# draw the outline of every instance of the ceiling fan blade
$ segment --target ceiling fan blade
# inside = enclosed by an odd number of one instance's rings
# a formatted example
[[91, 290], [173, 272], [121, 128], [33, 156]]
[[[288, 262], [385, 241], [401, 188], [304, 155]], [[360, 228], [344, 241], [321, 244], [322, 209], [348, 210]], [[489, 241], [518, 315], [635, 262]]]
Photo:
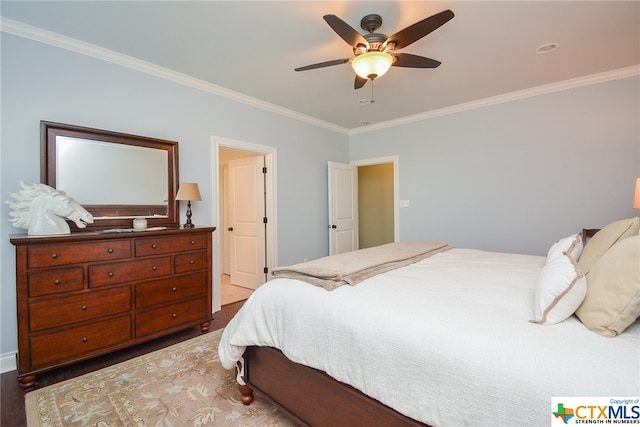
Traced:
[[407, 53], [395, 53], [392, 55], [396, 58], [392, 65], [399, 67], [422, 68], [435, 68], [439, 66], [441, 62], [433, 59], [421, 56], [411, 54]]
[[346, 59], [339, 59], [313, 64], [301, 67], [295, 68], [295, 71], [303, 71], [320, 68], [348, 63], [350, 59], [348, 58]]
[[432, 32], [453, 18], [455, 13], [448, 9], [424, 19], [404, 29], [389, 37], [386, 42], [387, 44], [391, 43], [395, 43], [395, 49], [401, 49], [407, 46]]
[[354, 83], [354, 89], [358, 89], [364, 86], [368, 80], [368, 79], [363, 78], [358, 75], [356, 75]]
[[351, 46], [355, 48], [360, 44], [364, 45], [368, 47], [368, 43], [366, 39], [357, 31], [348, 24], [341, 19], [334, 15], [325, 15], [323, 18], [332, 29], [346, 42]]

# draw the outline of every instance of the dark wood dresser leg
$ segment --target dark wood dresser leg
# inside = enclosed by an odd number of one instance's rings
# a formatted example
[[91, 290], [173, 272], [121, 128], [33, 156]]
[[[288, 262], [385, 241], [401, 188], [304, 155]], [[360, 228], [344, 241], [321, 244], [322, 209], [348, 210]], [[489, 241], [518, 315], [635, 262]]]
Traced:
[[205, 322], [201, 324], [200, 325], [202, 334], [203, 333], [208, 332], [211, 324], [210, 320], [209, 322]]
[[31, 389], [36, 385], [37, 376], [33, 374], [31, 375], [27, 375], [18, 378], [19, 383], [21, 387], [25, 390]]

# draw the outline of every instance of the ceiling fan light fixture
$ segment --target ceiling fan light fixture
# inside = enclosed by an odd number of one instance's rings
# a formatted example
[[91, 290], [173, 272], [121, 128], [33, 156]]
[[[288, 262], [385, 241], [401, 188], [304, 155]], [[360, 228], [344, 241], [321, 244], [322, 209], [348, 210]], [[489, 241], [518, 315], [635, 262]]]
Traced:
[[373, 80], [374, 79], [383, 76], [389, 69], [393, 62], [393, 57], [389, 54], [385, 52], [373, 51], [356, 56], [353, 60], [351, 64], [354, 70], [360, 77]]

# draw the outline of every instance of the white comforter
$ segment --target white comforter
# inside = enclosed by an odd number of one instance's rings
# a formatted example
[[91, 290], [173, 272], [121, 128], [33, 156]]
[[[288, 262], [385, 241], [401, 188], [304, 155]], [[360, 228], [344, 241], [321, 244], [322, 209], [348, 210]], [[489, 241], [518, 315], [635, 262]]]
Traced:
[[551, 398], [563, 396], [640, 396], [640, 321], [616, 338], [606, 338], [588, 330], [575, 316], [557, 325], [539, 325], [528, 322], [533, 318], [533, 296], [536, 279], [545, 261], [544, 257], [498, 253], [466, 249], [453, 249], [411, 265], [366, 280], [355, 286], [344, 286], [332, 291], [290, 279], [273, 279], [255, 291], [224, 331], [219, 347], [220, 359], [227, 369], [232, 368], [249, 345], [278, 347], [292, 361], [319, 369], [408, 416], [433, 426], [545, 426], [551, 424]]

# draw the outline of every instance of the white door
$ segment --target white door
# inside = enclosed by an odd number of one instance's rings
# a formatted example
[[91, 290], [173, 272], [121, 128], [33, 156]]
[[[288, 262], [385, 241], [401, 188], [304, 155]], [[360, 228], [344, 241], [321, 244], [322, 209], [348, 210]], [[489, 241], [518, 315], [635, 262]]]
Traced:
[[228, 161], [228, 171], [229, 193], [228, 191], [229, 210], [230, 252], [230, 279], [232, 284], [254, 289], [266, 281], [264, 270], [266, 266], [265, 247], [265, 190], [263, 169], [264, 165], [264, 156], [255, 156]]
[[358, 187], [357, 166], [332, 162], [328, 162], [329, 226], [329, 235], [330, 255], [353, 251], [359, 249], [358, 218]]

